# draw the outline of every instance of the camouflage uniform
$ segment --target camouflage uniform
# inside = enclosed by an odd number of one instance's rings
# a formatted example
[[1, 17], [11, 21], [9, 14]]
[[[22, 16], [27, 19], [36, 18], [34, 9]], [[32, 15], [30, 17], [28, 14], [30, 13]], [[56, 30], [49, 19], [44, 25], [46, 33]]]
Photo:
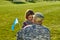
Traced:
[[41, 25], [33, 24], [34, 25], [29, 25], [25, 27], [17, 33], [17, 40], [50, 40], [50, 33], [48, 29]]

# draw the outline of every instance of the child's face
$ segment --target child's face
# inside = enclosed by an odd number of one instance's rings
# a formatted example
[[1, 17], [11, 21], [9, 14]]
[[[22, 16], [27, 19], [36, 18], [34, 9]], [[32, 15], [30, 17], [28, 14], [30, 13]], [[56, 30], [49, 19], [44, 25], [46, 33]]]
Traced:
[[32, 21], [33, 17], [33, 15], [29, 15], [28, 18], [29, 21]]

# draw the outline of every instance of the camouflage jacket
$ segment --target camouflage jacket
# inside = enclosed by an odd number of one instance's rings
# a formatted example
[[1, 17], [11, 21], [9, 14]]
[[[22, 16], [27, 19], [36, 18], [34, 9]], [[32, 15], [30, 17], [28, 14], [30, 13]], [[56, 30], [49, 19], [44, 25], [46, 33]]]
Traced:
[[24, 27], [22, 30], [18, 31], [17, 36], [17, 40], [50, 40], [50, 33], [48, 29], [41, 25], [29, 25], [25, 27]]

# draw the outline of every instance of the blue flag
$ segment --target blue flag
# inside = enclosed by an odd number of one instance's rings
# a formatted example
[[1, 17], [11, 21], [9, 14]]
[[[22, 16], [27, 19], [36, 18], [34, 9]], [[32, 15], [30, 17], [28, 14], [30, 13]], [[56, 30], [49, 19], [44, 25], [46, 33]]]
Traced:
[[14, 32], [14, 28], [17, 23], [18, 23], [18, 19], [17, 17], [12, 25], [12, 29]]

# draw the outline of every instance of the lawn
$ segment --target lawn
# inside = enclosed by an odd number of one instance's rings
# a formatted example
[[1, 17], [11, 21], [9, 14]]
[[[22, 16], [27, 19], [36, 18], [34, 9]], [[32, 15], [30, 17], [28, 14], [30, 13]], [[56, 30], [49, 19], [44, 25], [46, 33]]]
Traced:
[[[60, 40], [60, 2], [59, 1], [55, 2], [43, 2], [31, 3], [17, 4], [15, 4], [10, 1], [4, 0], [0, 0], [0, 40], [16, 40], [16, 36], [17, 30], [18, 32], [21, 28], [22, 27], [22, 23], [25, 19], [25, 12], [27, 9], [31, 9], [35, 12], [39, 12], [43, 13], [45, 17], [43, 25], [44, 25], [50, 30], [51, 36], [51, 40]], [[12, 32], [11, 27], [16, 17], [17, 19], [18, 17], [19, 22], [20, 23], [15, 26], [15, 30], [13, 31]]]

